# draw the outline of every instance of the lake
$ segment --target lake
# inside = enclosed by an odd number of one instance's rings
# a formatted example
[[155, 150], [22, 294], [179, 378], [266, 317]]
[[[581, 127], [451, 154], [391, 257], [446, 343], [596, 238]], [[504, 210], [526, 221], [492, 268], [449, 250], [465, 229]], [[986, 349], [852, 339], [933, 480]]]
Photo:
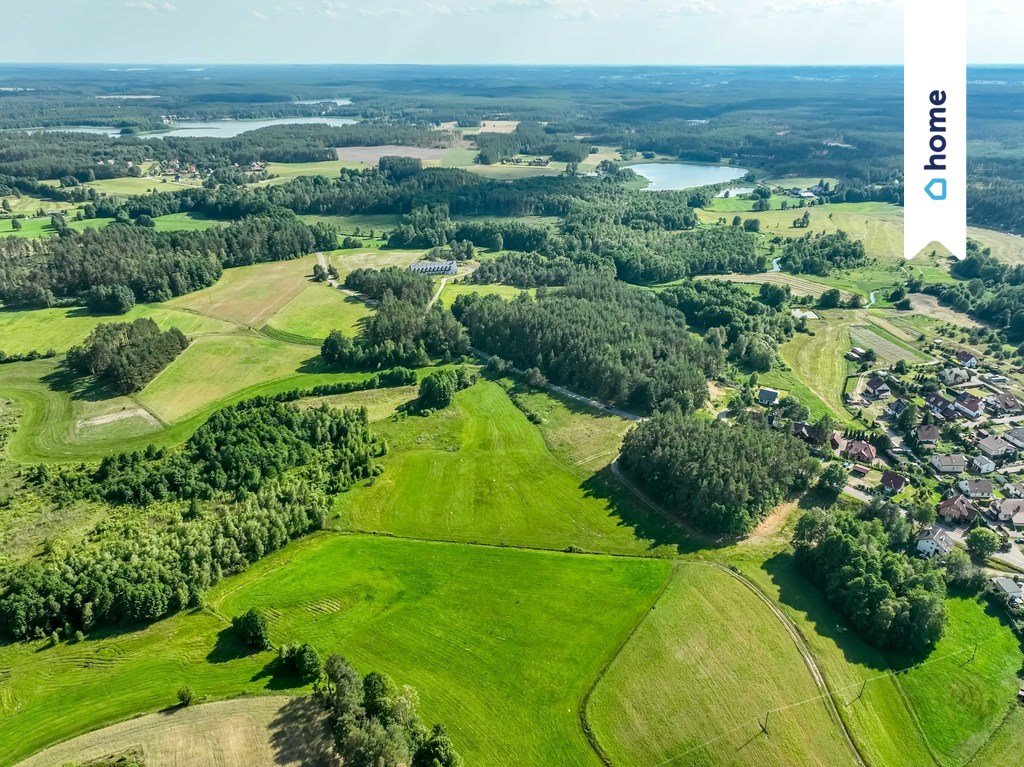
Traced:
[[[174, 124], [174, 128], [166, 132], [140, 135], [139, 138], [162, 138], [166, 136], [231, 138], [245, 132], [277, 125], [300, 124], [325, 124], [339, 126], [355, 124], [356, 120], [350, 118], [326, 117], [301, 117], [247, 120], [183, 121]], [[116, 136], [120, 134], [120, 130], [116, 128], [108, 128], [77, 126], [63, 126], [41, 129], [47, 132], [81, 132]]]
[[636, 173], [649, 180], [650, 184], [646, 188], [651, 191], [679, 190], [738, 180], [748, 173], [746, 169], [734, 166], [706, 165], [687, 163], [641, 163], [627, 166]]

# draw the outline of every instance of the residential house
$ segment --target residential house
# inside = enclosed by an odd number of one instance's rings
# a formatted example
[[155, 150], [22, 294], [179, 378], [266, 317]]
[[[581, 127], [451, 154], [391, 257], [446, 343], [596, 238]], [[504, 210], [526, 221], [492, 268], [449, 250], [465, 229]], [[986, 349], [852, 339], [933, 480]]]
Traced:
[[766, 407], [770, 407], [777, 404], [779, 397], [779, 392], [771, 389], [762, 389], [759, 390], [757, 399], [759, 404]]
[[903, 399], [897, 398], [888, 404], [886, 411], [889, 416], [897, 419], [902, 413], [906, 411], [908, 406]]
[[953, 402], [940, 394], [936, 393], [932, 393], [926, 396], [926, 404], [930, 412], [937, 418], [947, 421], [954, 421], [959, 417], [959, 413]]
[[991, 411], [998, 415], [1015, 414], [1021, 412], [1022, 408], [1020, 401], [1010, 392], [1002, 391], [985, 399], [986, 404]]
[[966, 470], [968, 463], [967, 457], [962, 454], [935, 454], [931, 456], [930, 461], [935, 471], [941, 474], [957, 474], [962, 473]]
[[922, 447], [929, 448], [934, 448], [938, 445], [940, 438], [940, 432], [937, 426], [929, 424], [930, 425], [921, 425], [917, 427], [916, 432], [917, 441]]
[[866, 442], [858, 440], [853, 440], [848, 443], [843, 450], [843, 455], [850, 460], [861, 463], [870, 464], [874, 462], [877, 456], [876, 448], [872, 445]]
[[994, 461], [986, 456], [982, 455], [974, 455], [971, 460], [971, 470], [979, 474], [988, 474], [995, 471], [996, 465]]
[[979, 418], [985, 413], [984, 404], [980, 398], [968, 392], [961, 392], [957, 397], [954, 405], [957, 410], [967, 416], [973, 419]]
[[887, 470], [882, 473], [881, 484], [882, 488], [887, 494], [892, 495], [898, 494], [904, 490], [910, 485], [909, 481], [906, 477]]
[[1024, 482], [1012, 482], [1003, 486], [1003, 491], [1008, 497], [1013, 498], [1024, 499]]
[[958, 367], [948, 367], [939, 372], [939, 378], [948, 386], [955, 386], [965, 384], [970, 382], [972, 375], [967, 369]]
[[1018, 530], [1024, 527], [1024, 499], [997, 499], [992, 502], [990, 509], [992, 514], [997, 520]]
[[954, 356], [959, 365], [965, 368], [972, 369], [977, 369], [978, 365], [978, 360], [976, 356], [969, 352], [964, 350], [961, 350], [956, 352]]
[[887, 383], [878, 376], [874, 376], [867, 382], [866, 391], [868, 395], [876, 399], [885, 399], [891, 396], [891, 390]]
[[818, 441], [816, 432], [813, 426], [805, 422], [794, 422], [792, 425], [792, 435], [807, 443], [816, 444]]
[[1004, 594], [1010, 603], [1016, 605], [1020, 605], [1024, 599], [1021, 586], [1015, 581], [1009, 578], [1003, 577], [994, 577], [992, 580], [993, 585], [997, 592]]
[[999, 436], [990, 435], [978, 441], [978, 448], [981, 453], [994, 461], [998, 461], [1013, 455], [1017, 451], [1011, 444]]
[[963, 479], [958, 484], [958, 488], [964, 495], [973, 500], [991, 499], [993, 488], [992, 482], [986, 479]]
[[838, 432], [834, 432], [829, 439], [829, 443], [832, 450], [837, 451], [842, 450], [845, 445], [845, 440]]
[[1015, 427], [1002, 434], [1001, 437], [1007, 442], [1019, 449], [1024, 449], [1024, 428], [1019, 427]]
[[938, 525], [933, 525], [930, 529], [922, 531], [917, 538], [917, 551], [923, 558], [930, 558], [936, 555], [944, 556], [955, 548], [955, 541], [949, 533]]
[[980, 515], [980, 508], [970, 500], [958, 494], [944, 500], [938, 505], [937, 514], [949, 522], [958, 524], [962, 523], [969, 524], [975, 521]]

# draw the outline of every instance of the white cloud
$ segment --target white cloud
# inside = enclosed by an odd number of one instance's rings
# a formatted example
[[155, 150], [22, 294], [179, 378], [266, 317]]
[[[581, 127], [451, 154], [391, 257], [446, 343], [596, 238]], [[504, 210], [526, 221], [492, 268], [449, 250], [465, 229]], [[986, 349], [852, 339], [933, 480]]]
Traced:
[[133, 10], [137, 10], [151, 12], [173, 12], [177, 10], [176, 6], [166, 0], [159, 2], [152, 2], [149, 0], [125, 0], [124, 7]]

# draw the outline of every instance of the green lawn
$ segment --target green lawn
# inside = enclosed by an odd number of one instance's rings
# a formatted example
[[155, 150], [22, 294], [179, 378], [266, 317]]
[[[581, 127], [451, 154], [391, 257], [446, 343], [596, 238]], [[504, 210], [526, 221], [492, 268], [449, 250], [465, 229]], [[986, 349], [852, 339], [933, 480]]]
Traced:
[[0, 310], [0, 349], [9, 354], [23, 353], [33, 350], [44, 352], [50, 348], [62, 352], [82, 341], [99, 323], [126, 322], [143, 317], [152, 319], [163, 328], [176, 327], [188, 336], [193, 337], [214, 333], [230, 332], [235, 329], [231, 324], [195, 313], [173, 309], [164, 304], [136, 305], [125, 315], [95, 315], [80, 307], [27, 310]]
[[0, 764], [8, 765], [53, 742], [175, 702], [175, 690], [186, 682], [201, 696], [212, 698], [295, 688], [296, 679], [276, 673], [273, 652], [246, 654], [225, 630], [229, 618], [254, 606], [269, 615], [274, 642], [310, 641], [323, 653], [341, 652], [362, 671], [381, 670], [418, 689], [425, 719], [444, 722], [469, 765], [600, 766], [586, 742], [576, 713], [588, 686], [654, 599], [670, 571], [669, 563], [653, 559], [623, 559], [324, 534], [293, 544], [212, 590], [207, 601], [217, 609], [177, 616], [148, 627], [48, 649], [35, 642], [0, 648], [0, 722]]
[[450, 307], [460, 295], [477, 294], [482, 296], [497, 295], [506, 299], [514, 298], [522, 292], [527, 292], [533, 295], [536, 291], [532, 289], [524, 291], [522, 289], [507, 285], [497, 284], [478, 285], [470, 284], [455, 284], [447, 283], [441, 294], [440, 299], [443, 305]]
[[[615, 453], [607, 455], [614, 436], [595, 438], [597, 458], [584, 455], [579, 466], [567, 460], [566, 451], [552, 452], [539, 428], [526, 419], [497, 384], [485, 380], [458, 394], [452, 406], [427, 417], [413, 417], [378, 423], [375, 429], [387, 439], [391, 451], [383, 460], [385, 471], [379, 478], [339, 497], [336, 506], [342, 524], [356, 530], [385, 532], [402, 536], [557, 549], [575, 545], [587, 550], [621, 553], [669, 552], [685, 544], [678, 532], [656, 517], [619, 486], [607, 468]], [[609, 420], [614, 431], [621, 428], [619, 418], [585, 416]]]
[[[824, 765], [835, 767], [856, 763], [793, 641], [778, 618], [746, 586], [724, 570], [690, 563], [679, 567], [669, 587], [598, 684], [586, 710], [597, 739], [617, 767], [643, 767], [669, 763], [683, 767], [709, 764], [718, 767]], [[768, 737], [759, 727], [770, 708]]]
[[[848, 371], [848, 364], [844, 357], [851, 349], [849, 322], [844, 314], [830, 312], [822, 314], [822, 319], [811, 323], [814, 336], [799, 333], [780, 347], [780, 354], [798, 380], [819, 400], [826, 406], [834, 418], [844, 422], [850, 420], [842, 399], [843, 387]], [[763, 376], [764, 383], [770, 383], [770, 376]]]
[[357, 333], [363, 319], [372, 313], [370, 307], [358, 297], [325, 284], [311, 284], [271, 318], [266, 329], [281, 333], [300, 342], [309, 342], [319, 345], [332, 330], [340, 330], [350, 336]]

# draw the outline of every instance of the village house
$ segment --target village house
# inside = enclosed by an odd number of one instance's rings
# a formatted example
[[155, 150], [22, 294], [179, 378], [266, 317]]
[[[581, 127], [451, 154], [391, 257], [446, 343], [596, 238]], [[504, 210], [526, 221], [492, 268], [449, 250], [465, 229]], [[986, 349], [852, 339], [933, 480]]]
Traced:
[[1012, 482], [1003, 486], [1003, 491], [1009, 498], [1024, 498], [1024, 482]]
[[886, 411], [889, 416], [897, 419], [902, 413], [906, 411], [908, 406], [903, 399], [897, 398], [888, 404]]
[[978, 441], [977, 447], [981, 453], [994, 461], [998, 461], [1013, 455], [1017, 451], [1010, 443], [998, 436], [988, 436]]
[[955, 545], [955, 541], [949, 533], [938, 525], [933, 525], [930, 529], [922, 531], [918, 536], [916, 548], [921, 557], [930, 558], [936, 555], [944, 556], [952, 551]]
[[964, 495], [973, 500], [991, 499], [993, 488], [992, 482], [986, 479], [963, 479], [958, 484], [958, 488]]
[[910, 485], [909, 480], [905, 477], [887, 470], [882, 473], [881, 485], [886, 494], [890, 495], [894, 495], [898, 494], [904, 490]]
[[868, 381], [866, 387], [866, 391], [868, 395], [875, 399], [885, 399], [891, 396], [891, 389], [885, 381], [879, 377], [875, 376]]
[[994, 461], [986, 456], [982, 455], [974, 455], [971, 460], [971, 467], [973, 471], [979, 474], [988, 474], [995, 471], [996, 465]]
[[993, 516], [1002, 523], [1011, 526], [1016, 530], [1024, 529], [1024, 499], [997, 499], [992, 502], [990, 509]]
[[940, 379], [948, 386], [955, 386], [965, 384], [970, 382], [972, 375], [966, 368], [950, 367], [942, 370], [939, 374]]
[[977, 369], [978, 365], [978, 360], [976, 356], [969, 352], [964, 350], [960, 350], [955, 353], [954, 357], [961, 367], [972, 369]]
[[759, 404], [766, 407], [774, 406], [778, 402], [779, 396], [779, 392], [771, 389], [761, 389], [758, 393], [757, 399]]
[[1001, 435], [1003, 439], [1018, 449], [1024, 449], [1024, 428], [1019, 427], [1015, 427], [1006, 432]]
[[968, 463], [967, 457], [962, 454], [936, 454], [931, 456], [930, 461], [936, 472], [943, 474], [957, 474], [962, 473], [966, 470]]
[[1014, 414], [1021, 412], [1021, 404], [1017, 398], [1010, 392], [1003, 391], [986, 398], [985, 402], [988, 408], [994, 413], [998, 415]]
[[832, 450], [837, 451], [841, 450], [845, 445], [845, 439], [837, 432], [833, 432], [829, 439], [829, 444]]
[[817, 435], [813, 426], [805, 422], [801, 422], [797, 421], [792, 424], [792, 434], [803, 441], [812, 444], [817, 443]]
[[959, 416], [958, 410], [955, 407], [953, 402], [940, 394], [936, 393], [931, 393], [926, 398], [926, 404], [930, 412], [937, 418], [947, 421], [955, 421]]
[[861, 463], [870, 464], [874, 462], [877, 456], [876, 448], [872, 445], [866, 442], [858, 440], [853, 440], [847, 444], [843, 451], [843, 456], [853, 461]]
[[957, 410], [970, 418], [975, 419], [979, 418], [985, 413], [984, 404], [980, 398], [967, 392], [963, 392], [957, 396], [954, 406]]
[[951, 523], [962, 524], [972, 524], [980, 515], [980, 508], [970, 500], [962, 495], [957, 494], [940, 502], [936, 514]]
[[916, 430], [916, 435], [918, 443], [923, 447], [928, 448], [935, 448], [938, 444], [940, 440], [940, 432], [938, 427], [934, 425], [919, 425]]

